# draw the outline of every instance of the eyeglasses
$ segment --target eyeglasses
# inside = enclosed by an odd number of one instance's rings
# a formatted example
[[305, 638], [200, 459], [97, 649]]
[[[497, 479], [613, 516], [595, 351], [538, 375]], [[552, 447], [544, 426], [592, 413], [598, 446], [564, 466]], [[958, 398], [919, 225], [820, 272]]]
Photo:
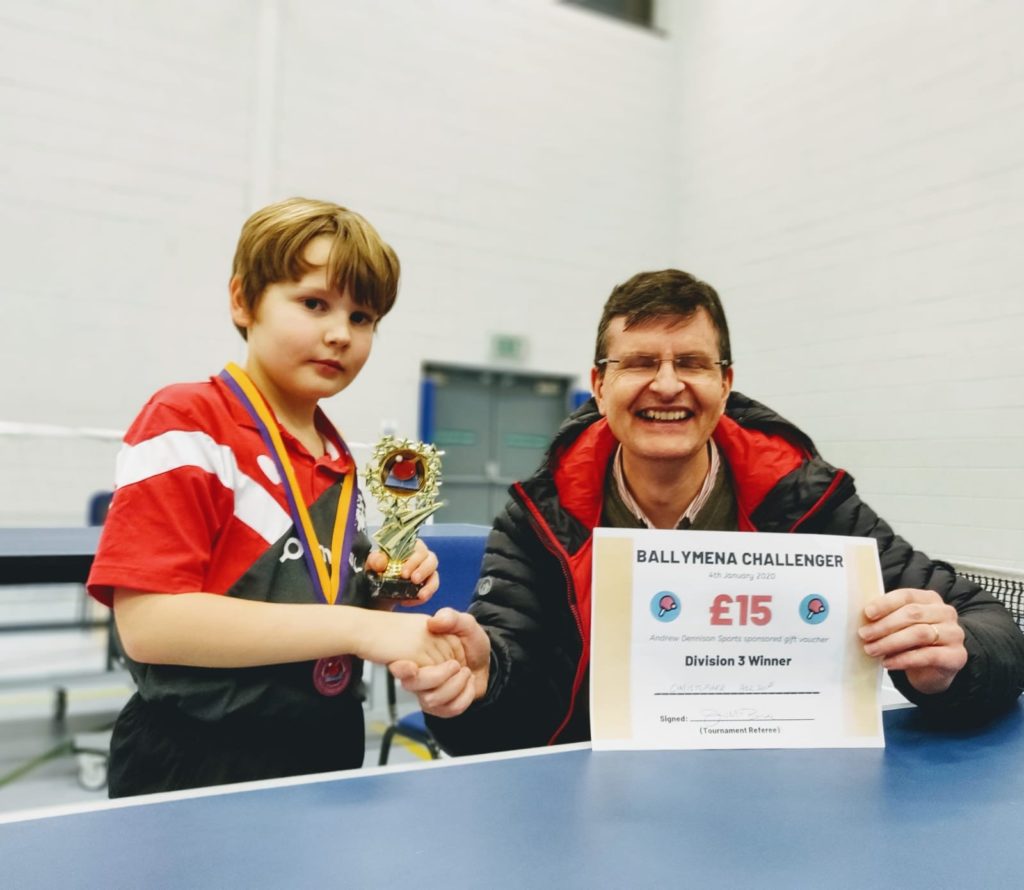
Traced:
[[613, 366], [620, 373], [627, 374], [637, 379], [654, 379], [664, 362], [671, 362], [677, 379], [694, 379], [705, 378], [715, 373], [719, 368], [723, 371], [733, 363], [729, 359], [714, 360], [703, 354], [681, 354], [665, 359], [651, 354], [636, 353], [626, 355], [618, 359], [610, 358], [601, 359], [595, 363], [600, 367]]

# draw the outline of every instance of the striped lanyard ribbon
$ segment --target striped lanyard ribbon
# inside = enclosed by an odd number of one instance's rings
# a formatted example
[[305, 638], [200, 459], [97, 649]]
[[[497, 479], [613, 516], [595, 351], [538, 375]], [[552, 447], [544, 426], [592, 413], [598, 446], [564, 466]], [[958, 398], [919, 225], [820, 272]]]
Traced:
[[342, 580], [347, 574], [348, 562], [356, 524], [355, 470], [346, 473], [339, 496], [332, 536], [330, 555], [330, 569], [326, 564], [322, 548], [279, 430], [278, 424], [264, 398], [243, 369], [234, 363], [228, 363], [220, 376], [246, 409], [256, 425], [279, 471], [295, 528], [303, 549], [307, 567], [315, 592], [324, 603], [335, 604], [342, 586]]

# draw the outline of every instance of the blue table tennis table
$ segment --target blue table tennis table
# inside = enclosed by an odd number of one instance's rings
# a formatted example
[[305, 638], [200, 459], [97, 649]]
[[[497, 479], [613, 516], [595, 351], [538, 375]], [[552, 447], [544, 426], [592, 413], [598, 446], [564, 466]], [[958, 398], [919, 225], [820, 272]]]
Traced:
[[811, 887], [976, 888], [1021, 886], [1024, 873], [1024, 709], [1017, 707], [985, 728], [953, 731], [930, 728], [912, 707], [885, 713], [887, 749], [595, 752], [582, 745], [502, 757], [457, 759], [419, 766], [265, 783], [101, 804], [84, 811], [0, 824], [0, 883], [9, 888], [198, 888], [365, 887], [486, 888]]

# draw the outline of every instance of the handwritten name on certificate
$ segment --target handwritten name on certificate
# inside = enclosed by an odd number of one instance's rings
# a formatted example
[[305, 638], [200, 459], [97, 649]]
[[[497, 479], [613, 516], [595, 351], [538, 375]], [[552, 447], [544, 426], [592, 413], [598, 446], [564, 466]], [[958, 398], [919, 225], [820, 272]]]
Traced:
[[791, 534], [600, 529], [594, 531], [590, 687], [593, 748], [705, 748], [884, 747], [879, 694], [881, 679], [880, 662], [865, 655], [856, 635], [865, 603], [883, 591], [876, 544], [873, 539]]

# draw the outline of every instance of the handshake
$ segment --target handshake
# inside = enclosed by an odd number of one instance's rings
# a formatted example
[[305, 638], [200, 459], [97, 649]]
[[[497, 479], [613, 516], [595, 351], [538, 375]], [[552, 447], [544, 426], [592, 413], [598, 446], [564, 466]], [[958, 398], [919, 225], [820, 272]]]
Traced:
[[[453, 717], [465, 711], [471, 703], [484, 695], [488, 684], [490, 660], [490, 639], [472, 615], [445, 607], [434, 615], [400, 614], [401, 605], [418, 605], [429, 600], [439, 586], [436, 556], [418, 540], [412, 555], [405, 561], [402, 575], [421, 588], [417, 599], [402, 602], [397, 611], [357, 610], [360, 619], [364, 624], [359, 650], [355, 654], [366, 660], [385, 665], [406, 690], [416, 695], [423, 712], [442, 717]], [[379, 551], [375, 551], [367, 558], [366, 569], [382, 572], [386, 566], [386, 557]]]
[[386, 665], [405, 690], [416, 695], [424, 712], [441, 717], [453, 717], [465, 711], [473, 701], [483, 696], [487, 688], [490, 662], [490, 639], [471, 614], [444, 607], [434, 616], [365, 611], [364, 618], [386, 622], [385, 632], [367, 635], [368, 642], [357, 654], [364, 659]]

